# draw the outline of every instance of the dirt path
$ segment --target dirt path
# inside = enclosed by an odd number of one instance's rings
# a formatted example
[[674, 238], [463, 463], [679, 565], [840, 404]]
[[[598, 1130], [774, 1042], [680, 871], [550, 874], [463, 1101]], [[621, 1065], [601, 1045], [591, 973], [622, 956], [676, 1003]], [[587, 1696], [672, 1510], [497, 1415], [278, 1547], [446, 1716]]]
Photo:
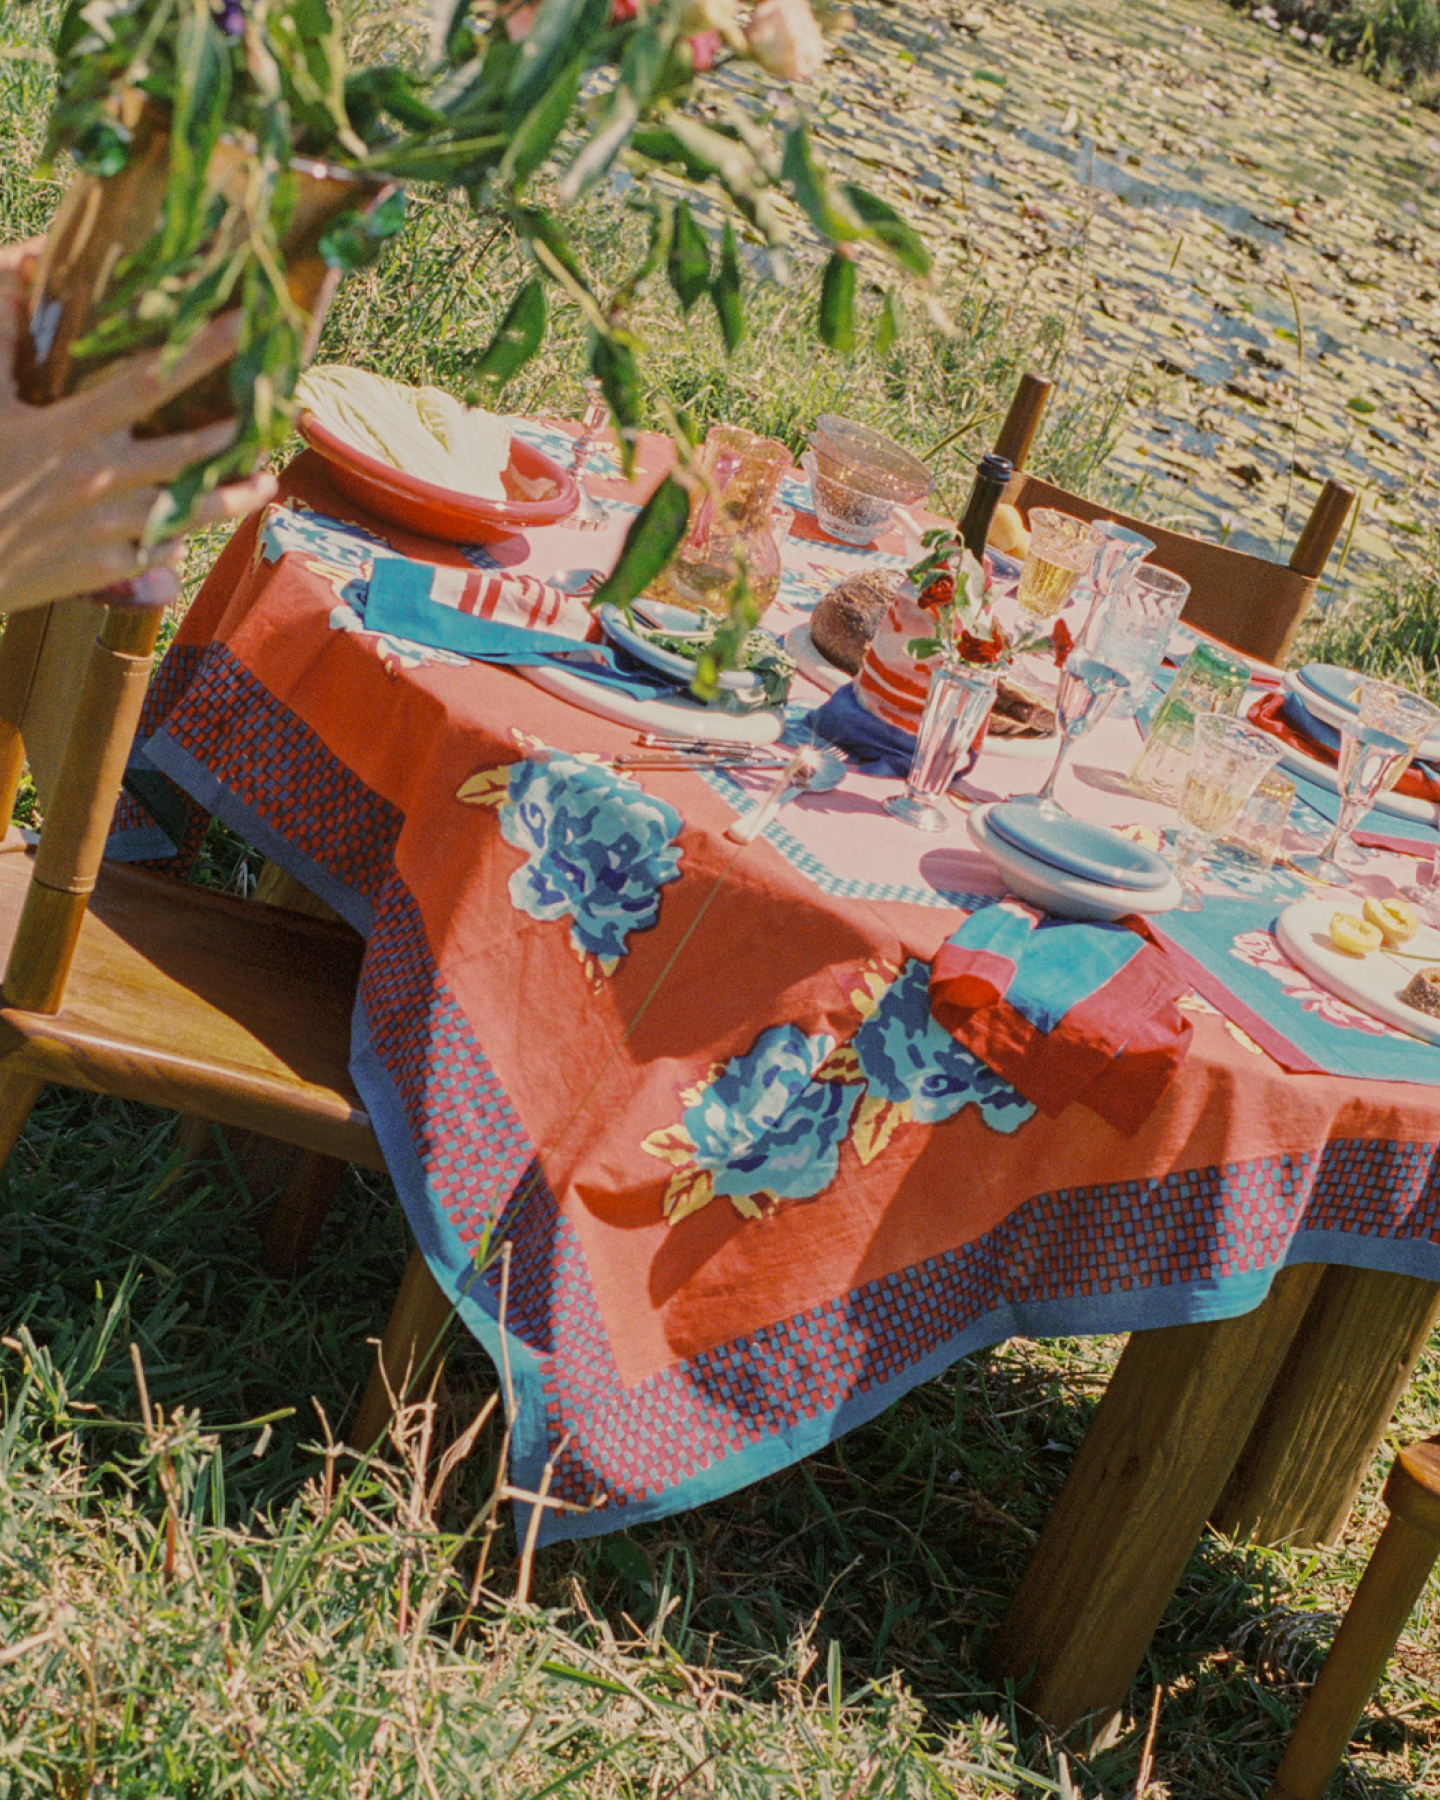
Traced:
[[1062, 365], [1074, 381], [1132, 385], [1122, 444], [1105, 471], [1136, 510], [1270, 552], [1291, 543], [1323, 477], [1331, 473], [1363, 490], [1364, 508], [1346, 573], [1352, 587], [1434, 519], [1440, 438], [1440, 120], [1207, 0], [968, 5], [894, 0], [853, 7], [857, 23], [828, 74], [830, 94], [817, 110], [832, 157], [850, 156], [908, 206], [948, 266], [971, 272], [999, 302], [1030, 301], [1073, 320]]

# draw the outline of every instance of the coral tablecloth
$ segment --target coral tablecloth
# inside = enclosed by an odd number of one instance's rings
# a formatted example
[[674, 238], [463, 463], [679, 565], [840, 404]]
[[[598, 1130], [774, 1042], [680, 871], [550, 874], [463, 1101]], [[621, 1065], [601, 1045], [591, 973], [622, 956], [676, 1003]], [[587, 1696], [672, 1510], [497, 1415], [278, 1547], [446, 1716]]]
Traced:
[[[284, 506], [245, 527], [223, 554], [155, 678], [133, 799], [121, 808], [116, 852], [155, 859], [194, 844], [201, 813], [216, 813], [331, 904], [369, 940], [354, 1016], [353, 1068], [417, 1239], [461, 1316], [498, 1360], [503, 1330], [516, 1394], [514, 1482], [551, 1493], [539, 1538], [588, 1535], [700, 1503], [794, 1461], [973, 1349], [1012, 1336], [1122, 1331], [1234, 1315], [1256, 1305], [1287, 1260], [1344, 1262], [1440, 1279], [1440, 1055], [1342, 1009], [1283, 962], [1266, 926], [1300, 884], [1277, 872], [1177, 929], [1194, 1040], [1178, 1076], [1133, 1136], [1079, 1106], [1042, 1114], [930, 1019], [929, 964], [962, 915], [1003, 891], [962, 827], [930, 839], [887, 817], [878, 803], [894, 784], [860, 775], [784, 811], [759, 843], [738, 847], [723, 832], [760, 786], [755, 775], [618, 774], [593, 760], [628, 746], [632, 734], [541, 690], [522, 675], [366, 632], [365, 584], [376, 547], [458, 566], [512, 566], [570, 583], [613, 556], [626, 520], [665, 464], [666, 447], [647, 441], [635, 487], [605, 471], [614, 529], [595, 535], [560, 529], [470, 552], [413, 539], [358, 515], [308, 453], [290, 468]], [[1120, 793], [1114, 777], [1140, 743], [1130, 722], [1104, 725], [1079, 748], [1065, 784], [1077, 805], [1158, 836], [1168, 815]], [[899, 564], [899, 543], [860, 553], [820, 540], [798, 477], [785, 495], [798, 509], [778, 612], [790, 623], [867, 556]], [[1038, 785], [1045, 764], [984, 755], [970, 780], [980, 796]], [[564, 429], [540, 425], [534, 441], [564, 450]]]

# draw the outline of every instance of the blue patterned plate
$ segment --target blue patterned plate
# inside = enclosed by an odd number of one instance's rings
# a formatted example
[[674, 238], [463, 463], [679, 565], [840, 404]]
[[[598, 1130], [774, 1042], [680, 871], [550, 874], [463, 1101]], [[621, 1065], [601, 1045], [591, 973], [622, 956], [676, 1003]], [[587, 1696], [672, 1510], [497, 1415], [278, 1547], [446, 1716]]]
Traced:
[[1159, 855], [1105, 826], [1026, 804], [1009, 803], [992, 806], [988, 816], [990, 829], [1007, 844], [1050, 867], [1091, 882], [1131, 891], [1157, 892], [1173, 878], [1170, 867]]

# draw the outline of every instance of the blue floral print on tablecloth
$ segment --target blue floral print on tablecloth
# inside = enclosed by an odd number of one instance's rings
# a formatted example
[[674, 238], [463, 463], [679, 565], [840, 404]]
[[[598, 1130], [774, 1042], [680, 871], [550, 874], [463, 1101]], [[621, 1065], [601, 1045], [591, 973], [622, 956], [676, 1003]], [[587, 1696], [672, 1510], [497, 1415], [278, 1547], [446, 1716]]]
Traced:
[[509, 879], [512, 904], [536, 920], [571, 918], [571, 939], [577, 951], [611, 969], [627, 951], [630, 934], [652, 927], [658, 919], [661, 887], [679, 878], [681, 816], [672, 806], [645, 793], [637, 784], [598, 764], [563, 754], [524, 760], [509, 767], [507, 794], [498, 811], [504, 840], [525, 853], [527, 862]]
[[835, 1046], [833, 1037], [806, 1034], [799, 1026], [788, 1024], [765, 1029], [745, 1054], [731, 1059], [702, 1087], [682, 1114], [681, 1124], [693, 1147], [692, 1167], [710, 1174], [715, 1195], [735, 1199], [767, 1193], [778, 1199], [800, 1199], [818, 1194], [836, 1177], [840, 1152], [860, 1091], [856, 1086], [813, 1079]]
[[935, 1124], [954, 1116], [967, 1104], [975, 1104], [988, 1128], [1007, 1133], [1015, 1131], [1036, 1111], [1017, 1091], [946, 1032], [931, 1018], [928, 986], [929, 964], [913, 958], [898, 977], [881, 995], [873, 1013], [861, 1024], [852, 1041], [856, 1062], [872, 1097], [893, 1105], [909, 1104], [909, 1117], [918, 1123]]

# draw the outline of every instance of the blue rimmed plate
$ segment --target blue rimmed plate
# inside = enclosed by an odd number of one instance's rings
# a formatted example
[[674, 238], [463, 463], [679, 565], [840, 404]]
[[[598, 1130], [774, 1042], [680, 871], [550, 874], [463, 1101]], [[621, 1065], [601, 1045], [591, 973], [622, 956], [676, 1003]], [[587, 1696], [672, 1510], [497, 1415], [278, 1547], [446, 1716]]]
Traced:
[[[602, 631], [611, 642], [659, 675], [681, 687], [688, 687], [696, 672], [696, 662], [654, 642], [642, 617], [641, 608], [650, 604], [641, 602], [636, 606], [636, 621], [632, 622], [621, 608], [611, 605], [601, 606], [597, 615]], [[759, 676], [748, 670], [725, 670], [718, 675], [719, 703], [732, 709], [758, 707], [764, 703], [764, 686]], [[665, 607], [666, 614], [679, 613], [679, 622], [673, 624], [667, 619], [661, 628], [667, 632], [694, 633], [697, 615]]]
[[1152, 893], [1165, 888], [1172, 878], [1170, 866], [1156, 853], [1105, 826], [1031, 805], [1008, 803], [992, 806], [988, 820], [991, 831], [1014, 849], [1057, 870], [1089, 882], [1133, 892]]

